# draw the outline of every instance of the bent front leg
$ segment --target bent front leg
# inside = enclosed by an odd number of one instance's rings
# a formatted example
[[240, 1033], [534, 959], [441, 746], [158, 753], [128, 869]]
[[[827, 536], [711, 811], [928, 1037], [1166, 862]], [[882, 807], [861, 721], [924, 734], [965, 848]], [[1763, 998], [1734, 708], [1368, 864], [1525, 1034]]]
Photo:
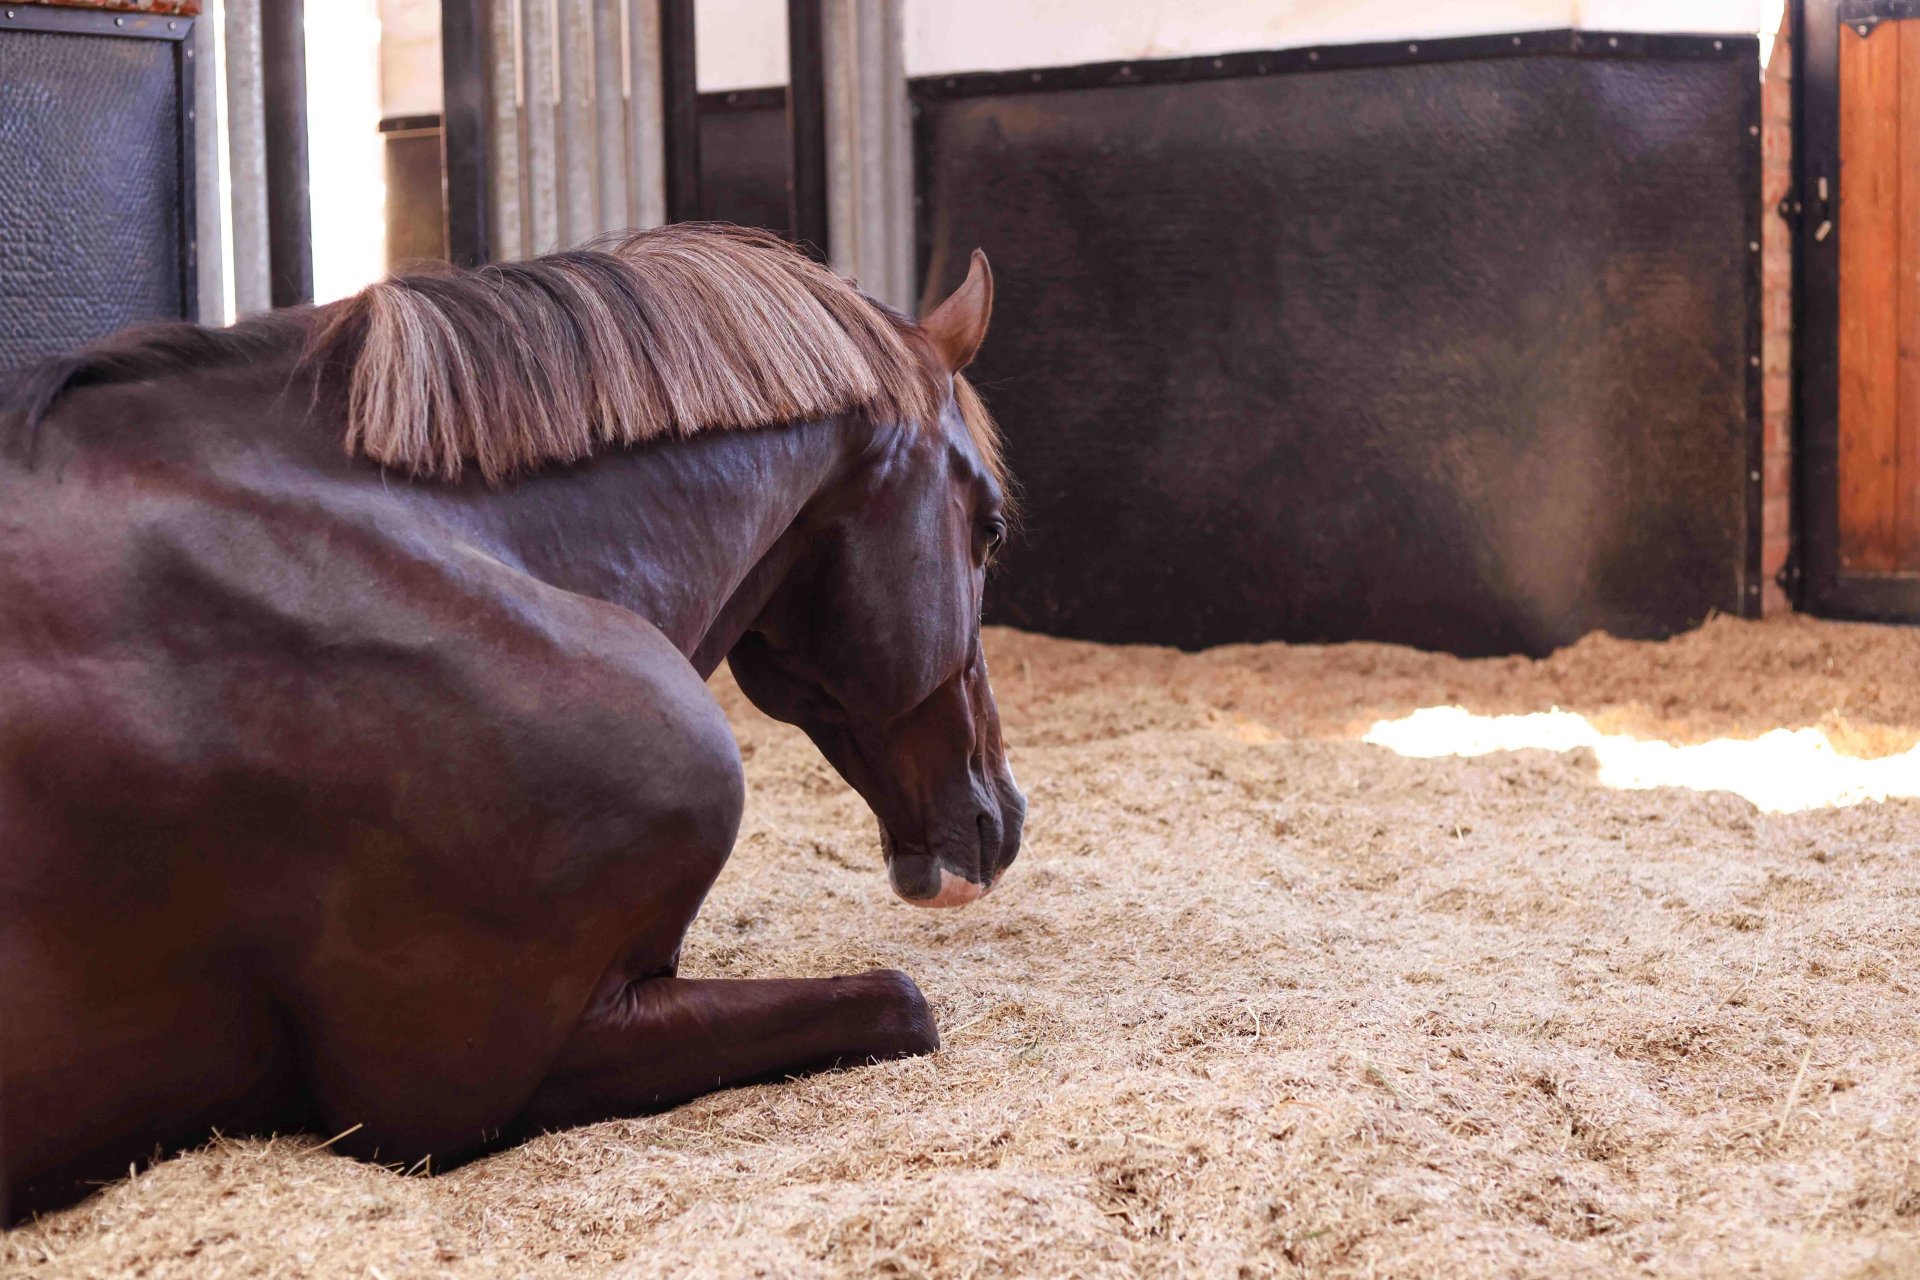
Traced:
[[914, 1056], [934, 1051], [940, 1044], [931, 1011], [912, 979], [896, 970], [876, 970], [862, 975], [798, 980], [711, 980], [656, 978], [631, 983], [584, 1017], [557, 1065], [537, 1091], [516, 1126], [523, 1132], [536, 1132], [666, 1109], [715, 1089], [849, 1065]]

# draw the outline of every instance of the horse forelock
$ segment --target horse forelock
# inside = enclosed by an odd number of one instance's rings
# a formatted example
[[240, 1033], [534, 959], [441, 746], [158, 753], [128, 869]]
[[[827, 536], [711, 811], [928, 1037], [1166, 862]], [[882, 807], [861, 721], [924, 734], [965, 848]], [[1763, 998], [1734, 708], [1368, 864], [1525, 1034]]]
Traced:
[[[307, 362], [344, 378], [348, 450], [410, 475], [456, 479], [471, 465], [491, 484], [548, 465], [579, 460], [601, 447], [851, 415], [877, 422], [934, 423], [947, 389], [913, 341], [914, 326], [866, 298], [850, 283], [767, 232], [678, 223], [531, 260], [384, 280], [332, 308], [307, 348]], [[963, 419], [996, 477], [1002, 469], [998, 435], [972, 387], [954, 379]]]

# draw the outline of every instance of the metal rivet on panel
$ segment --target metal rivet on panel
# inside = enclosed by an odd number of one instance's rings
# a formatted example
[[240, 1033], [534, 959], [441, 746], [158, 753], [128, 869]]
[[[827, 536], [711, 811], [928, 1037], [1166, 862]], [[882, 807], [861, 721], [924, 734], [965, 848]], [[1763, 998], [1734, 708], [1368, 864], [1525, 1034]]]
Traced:
[[1750, 359], [1750, 366], [1757, 368], [1761, 366], [1761, 358], [1758, 356], [1752, 356]]
[[1418, 44], [1409, 44], [1408, 49], [1410, 53], [1417, 53], [1419, 49]]
[[1750, 480], [1753, 482], [1759, 482], [1761, 479], [1761, 472], [1757, 470], [1750, 471]]
[[1320, 55], [1316, 50], [1309, 53], [1309, 61], [1314, 62], [1318, 62]]
[[1132, 69], [1127, 66], [1122, 66], [1119, 70], [1119, 74], [1123, 77], [1129, 77], [1132, 73]]
[[1213, 61], [1214, 69], [1216, 70], [1227, 65], [1227, 60], [1224, 58], [1215, 58]]
[[1030, 80], [1035, 83], [1042, 81], [1042, 74], [1038, 71], [1030, 73]]
[[1512, 39], [1512, 44], [1517, 47], [1523, 45], [1522, 37], [1518, 36], [1514, 36]]
[[115, 26], [125, 26], [125, 20], [122, 16], [115, 19]]
[[1619, 42], [1617, 37], [1609, 37], [1608, 43], [1610, 48], [1618, 48]]
[[1749, 125], [1749, 132], [1751, 136], [1758, 136], [1760, 133], [1760, 127], [1757, 125]]
[[1724, 46], [1723, 42], [1719, 40], [1714, 40], [1714, 48], [1717, 50], [1722, 50]]

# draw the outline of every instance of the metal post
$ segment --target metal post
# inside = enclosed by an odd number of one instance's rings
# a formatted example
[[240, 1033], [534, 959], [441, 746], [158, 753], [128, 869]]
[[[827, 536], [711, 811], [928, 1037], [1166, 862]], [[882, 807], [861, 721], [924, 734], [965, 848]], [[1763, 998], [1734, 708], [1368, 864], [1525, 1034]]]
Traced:
[[194, 103], [193, 124], [193, 162], [197, 286], [195, 315], [191, 317], [206, 325], [225, 325], [231, 318], [227, 311], [225, 257], [227, 213], [221, 198], [222, 135], [218, 110], [219, 91], [216, 25], [221, 19], [218, 0], [203, 6], [202, 16], [196, 20], [183, 55], [191, 70]]
[[560, 247], [561, 230], [558, 199], [555, 42], [553, 0], [521, 0], [521, 68], [524, 78], [524, 153], [528, 172], [526, 200], [527, 253], [549, 253]]
[[593, 21], [595, 167], [598, 178], [596, 232], [621, 230], [632, 224], [627, 207], [626, 147], [622, 69], [621, 0], [594, 0]]
[[225, 0], [224, 8], [233, 281], [235, 315], [243, 317], [271, 308], [269, 226], [266, 190], [266, 156], [260, 37], [260, 0]]
[[592, 237], [599, 228], [597, 189], [594, 24], [592, 0], [558, 0], [558, 110], [560, 221], [564, 246], [573, 246]]
[[489, 129], [486, 182], [489, 195], [489, 247], [492, 260], [516, 260], [528, 252], [525, 241], [523, 180], [524, 166], [524, 111], [519, 94], [515, 0], [486, 0], [488, 21], [487, 46]]
[[446, 231], [449, 259], [458, 266], [474, 266], [489, 260], [490, 192], [487, 177], [490, 123], [487, 96], [490, 34], [486, 0], [442, 0], [443, 125], [442, 152], [446, 194]]
[[653, 227], [666, 221], [662, 68], [663, 64], [659, 0], [627, 0], [628, 58], [630, 81], [627, 103], [626, 162], [629, 221], [633, 227]]
[[828, 162], [824, 10], [824, 0], [788, 0], [789, 89], [786, 102], [790, 158], [789, 181], [789, 221], [795, 243], [818, 260], [826, 262], [829, 247]]
[[313, 274], [309, 180], [304, 29], [304, 0], [271, 0], [260, 9], [260, 37], [271, 302], [276, 308], [313, 301]]
[[869, 294], [906, 312], [915, 306], [910, 105], [907, 94], [901, 0], [824, 0], [823, 57], [825, 72], [826, 193], [829, 258], [836, 269], [854, 275]]
[[666, 182], [666, 216], [669, 221], [698, 220], [702, 214], [700, 153], [694, 0], [660, 0], [661, 83], [664, 112], [664, 163]]

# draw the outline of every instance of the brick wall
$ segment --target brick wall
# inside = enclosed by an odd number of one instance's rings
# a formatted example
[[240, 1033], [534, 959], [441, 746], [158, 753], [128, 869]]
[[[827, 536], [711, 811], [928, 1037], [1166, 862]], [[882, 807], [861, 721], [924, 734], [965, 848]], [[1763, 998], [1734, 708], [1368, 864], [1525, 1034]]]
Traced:
[[1763, 302], [1764, 324], [1763, 369], [1764, 400], [1763, 533], [1764, 611], [1769, 615], [1786, 612], [1791, 607], [1774, 577], [1785, 562], [1791, 543], [1792, 430], [1791, 426], [1792, 254], [1791, 229], [1776, 211], [1792, 180], [1791, 53], [1788, 22], [1784, 17], [1763, 77]]

